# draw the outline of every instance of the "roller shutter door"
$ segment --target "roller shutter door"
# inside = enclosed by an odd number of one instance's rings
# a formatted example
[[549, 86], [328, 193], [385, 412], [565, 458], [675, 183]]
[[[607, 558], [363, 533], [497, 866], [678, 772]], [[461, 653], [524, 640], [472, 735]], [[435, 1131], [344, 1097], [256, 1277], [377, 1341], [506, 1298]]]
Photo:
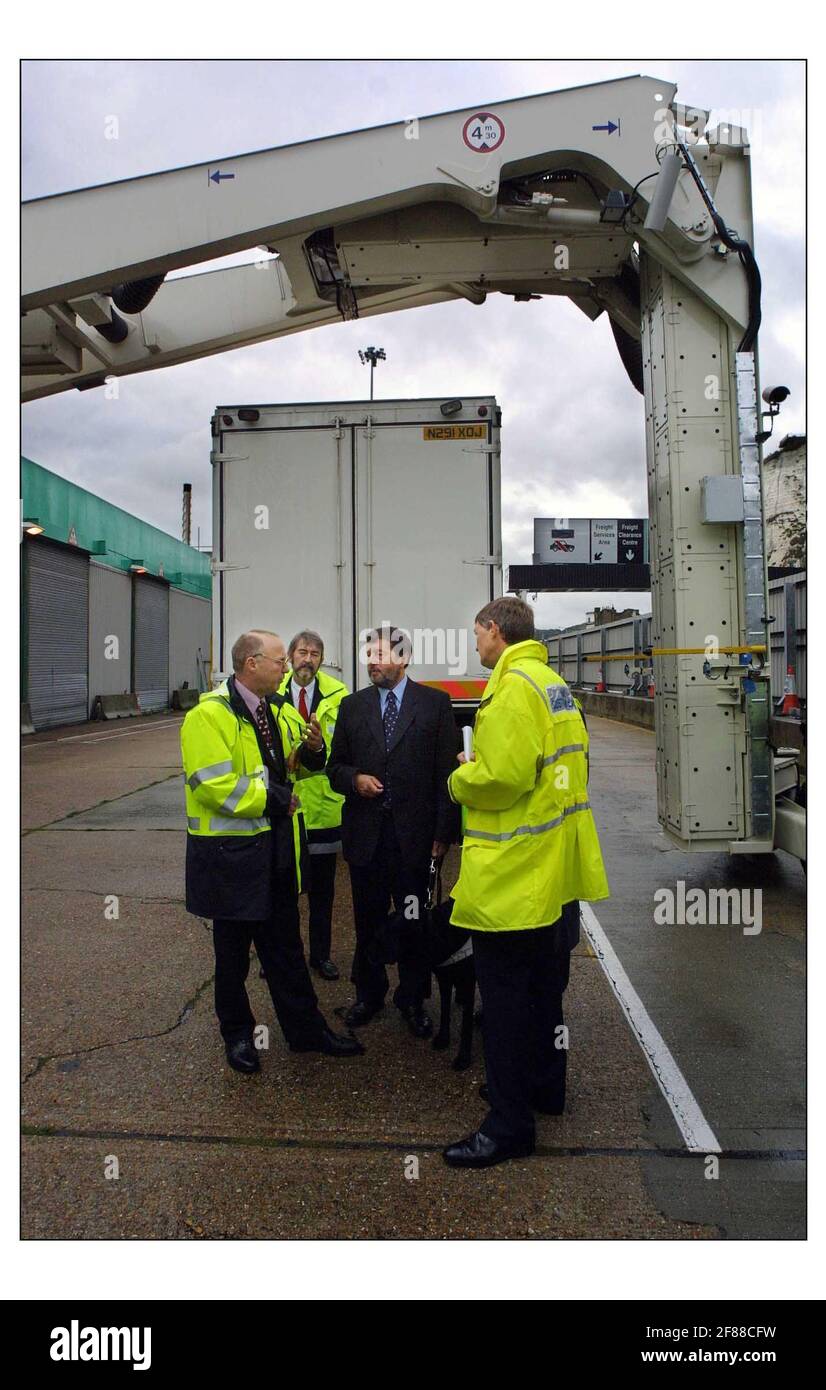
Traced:
[[28, 650], [27, 691], [35, 730], [86, 721], [88, 708], [88, 644], [89, 566], [86, 552], [38, 541], [26, 542]]
[[134, 636], [133, 659], [134, 686], [143, 712], [166, 709], [169, 703], [168, 658], [169, 652], [169, 591], [167, 585], [136, 576], [134, 582]]

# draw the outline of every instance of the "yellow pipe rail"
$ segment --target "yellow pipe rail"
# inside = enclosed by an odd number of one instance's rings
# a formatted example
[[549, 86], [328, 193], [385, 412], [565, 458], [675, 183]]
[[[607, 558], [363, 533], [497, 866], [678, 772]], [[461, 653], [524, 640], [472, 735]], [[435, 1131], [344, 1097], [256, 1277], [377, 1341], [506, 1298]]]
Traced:
[[[618, 660], [648, 660], [652, 657], [657, 657], [694, 654], [708, 656], [743, 654], [765, 654], [767, 650], [766, 645], [752, 645], [750, 646], [737, 646], [719, 647], [711, 654], [706, 647], [686, 648], [654, 648], [648, 653], [622, 652], [607, 652], [603, 654], [583, 654], [582, 660], [586, 662], [606, 662]], [[574, 660], [574, 654], [563, 654], [558, 659]]]

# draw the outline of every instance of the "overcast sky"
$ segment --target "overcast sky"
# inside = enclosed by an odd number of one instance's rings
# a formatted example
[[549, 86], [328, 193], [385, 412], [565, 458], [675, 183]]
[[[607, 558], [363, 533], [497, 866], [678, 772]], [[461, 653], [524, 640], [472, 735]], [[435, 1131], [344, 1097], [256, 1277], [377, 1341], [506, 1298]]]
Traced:
[[[388, 361], [377, 368], [377, 396], [450, 396], [495, 394], [502, 409], [503, 542], [505, 563], [531, 562], [533, 516], [646, 516], [643, 401], [626, 379], [605, 314], [594, 324], [562, 297], [522, 305], [492, 294], [483, 308], [461, 302], [402, 312], [245, 348], [198, 362], [121, 379], [119, 401], [105, 401], [101, 392], [67, 392], [24, 406], [22, 446], [28, 457], [178, 536], [183, 480], [193, 483], [193, 516], [204, 543], [210, 540], [209, 418], [217, 404], [364, 398], [369, 379], [356, 353], [370, 341], [384, 345]], [[678, 84], [678, 100], [747, 126], [751, 134], [757, 256], [763, 278], [762, 383], [791, 387], [777, 433], [804, 432], [804, 66], [793, 62], [648, 60], [621, 62], [240, 62], [27, 62], [22, 65], [23, 197], [28, 198], [454, 108], [494, 105], [495, 101], [643, 72]], [[541, 625], [576, 623], [601, 596], [540, 597], [536, 612]], [[119, 140], [104, 139], [104, 122], [118, 116]], [[628, 599], [649, 612], [647, 594]]]

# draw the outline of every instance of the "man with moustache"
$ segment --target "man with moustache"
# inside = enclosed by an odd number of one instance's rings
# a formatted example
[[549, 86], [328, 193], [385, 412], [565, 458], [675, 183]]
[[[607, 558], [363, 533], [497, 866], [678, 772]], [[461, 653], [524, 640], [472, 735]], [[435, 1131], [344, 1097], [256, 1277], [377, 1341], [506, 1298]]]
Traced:
[[363, 651], [371, 686], [346, 697], [341, 703], [328, 766], [331, 786], [345, 798], [342, 819], [342, 850], [350, 869], [356, 937], [351, 977], [357, 995], [344, 1020], [351, 1028], [367, 1024], [382, 1007], [389, 985], [386, 967], [371, 958], [370, 945], [390, 910], [413, 912], [405, 926], [404, 949], [398, 963], [399, 983], [392, 998], [416, 1038], [428, 1038], [433, 1024], [422, 1003], [430, 992], [430, 973], [419, 919], [424, 909], [430, 858], [442, 858], [458, 830], [458, 812], [447, 794], [447, 780], [461, 743], [447, 693], [416, 684], [407, 674], [411, 651], [410, 640], [403, 631], [386, 623], [369, 634]]
[[[338, 851], [341, 847], [341, 821], [343, 797], [333, 791], [325, 771], [303, 781], [301, 798], [307, 833], [309, 853], [307, 879], [309, 915], [309, 964], [323, 980], [332, 981], [339, 979], [339, 972], [331, 958], [332, 919]], [[328, 756], [340, 704], [349, 692], [344, 684], [320, 669], [324, 658], [324, 642], [317, 632], [305, 628], [293, 637], [287, 650], [290, 668], [279, 690], [305, 721], [314, 721], [319, 724]]]
[[233, 676], [204, 695], [183, 721], [181, 736], [187, 814], [186, 907], [192, 914], [212, 918], [215, 959], [215, 1005], [229, 1065], [243, 1074], [260, 1070], [254, 1040], [255, 1022], [245, 987], [251, 943], [255, 944], [280, 1026], [291, 1051], [351, 1056], [363, 1051], [357, 1039], [332, 1032], [321, 1013], [304, 958], [297, 901], [304, 833], [294, 781], [324, 768], [325, 750], [317, 720], [306, 725], [277, 692], [286, 664], [285, 644], [276, 633], [256, 629], [242, 634], [232, 647]]

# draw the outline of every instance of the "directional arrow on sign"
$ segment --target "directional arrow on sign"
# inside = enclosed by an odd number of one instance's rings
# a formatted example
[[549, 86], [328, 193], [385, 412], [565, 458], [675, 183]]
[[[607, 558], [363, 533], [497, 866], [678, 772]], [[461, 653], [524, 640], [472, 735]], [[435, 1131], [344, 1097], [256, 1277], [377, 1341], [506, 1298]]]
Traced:
[[224, 180], [233, 179], [235, 177], [234, 173], [222, 173], [217, 170], [209, 174], [209, 179], [217, 184]]
[[608, 135], [612, 134], [619, 129], [619, 125], [614, 123], [610, 119], [607, 123], [599, 125], [592, 125], [592, 131], [607, 131]]
[[631, 549], [626, 549], [626, 557], [628, 561], [632, 561], [635, 555], [635, 551]]

